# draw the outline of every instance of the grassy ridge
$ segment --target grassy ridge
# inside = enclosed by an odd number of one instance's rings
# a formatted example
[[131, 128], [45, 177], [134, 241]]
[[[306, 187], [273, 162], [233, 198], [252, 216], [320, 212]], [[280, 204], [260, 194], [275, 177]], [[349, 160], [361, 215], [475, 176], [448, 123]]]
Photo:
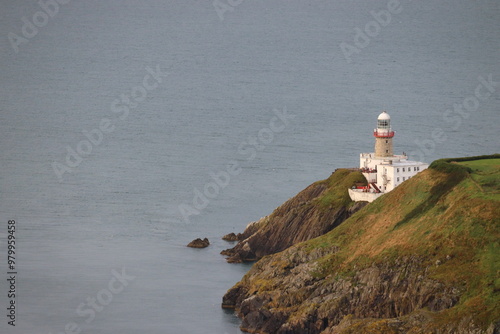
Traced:
[[472, 315], [476, 323], [484, 328], [494, 320], [500, 319], [500, 175], [500, 163], [499, 154], [485, 158], [445, 159], [435, 161], [428, 170], [405, 182], [395, 190], [380, 198], [353, 216], [332, 232], [301, 245], [307, 252], [320, 248], [331, 248], [332, 252], [318, 260], [318, 266], [311, 274], [318, 278], [334, 275], [348, 277], [355, 271], [371, 266], [375, 263], [393, 262], [404, 256], [417, 256], [424, 259], [430, 277], [448, 286], [453, 286], [464, 292], [456, 306], [435, 315], [435, 324], [438, 328], [442, 323], [458, 323], [461, 319]]
[[480, 160], [460, 162], [459, 164], [468, 167], [472, 171], [471, 180], [480, 190], [476, 195], [488, 199], [500, 200], [500, 179], [498, 176], [500, 173], [500, 158], [497, 159]]

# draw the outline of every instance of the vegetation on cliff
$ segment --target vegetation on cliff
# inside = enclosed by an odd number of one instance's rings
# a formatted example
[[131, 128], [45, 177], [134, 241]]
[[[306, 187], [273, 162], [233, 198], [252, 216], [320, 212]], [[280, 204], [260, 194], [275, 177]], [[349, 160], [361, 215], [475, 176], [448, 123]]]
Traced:
[[293, 246], [280, 253], [264, 257], [223, 297], [223, 307], [235, 308], [242, 320], [242, 329], [256, 333], [306, 333], [311, 334], [360, 333], [498, 333], [500, 327], [500, 155], [476, 158], [437, 160], [425, 171], [405, 182], [391, 192], [371, 203], [325, 235]]
[[224, 250], [222, 254], [228, 256], [228, 262], [255, 261], [266, 255], [277, 253], [297, 243], [311, 239], [324, 234], [333, 229], [358, 210], [367, 204], [352, 202], [346, 189], [357, 183], [366, 184], [366, 180], [358, 170], [338, 169], [327, 179], [312, 184], [279, 207], [271, 214], [249, 225], [243, 233], [238, 235], [240, 242], [231, 249]]

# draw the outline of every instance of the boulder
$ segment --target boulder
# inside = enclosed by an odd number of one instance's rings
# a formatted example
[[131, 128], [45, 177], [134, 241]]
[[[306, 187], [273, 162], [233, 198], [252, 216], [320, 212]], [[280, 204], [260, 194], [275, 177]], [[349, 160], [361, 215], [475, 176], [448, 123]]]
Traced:
[[189, 243], [187, 246], [187, 247], [198, 248], [204, 248], [209, 246], [210, 244], [209, 240], [206, 238], [202, 239], [198, 238]]
[[237, 236], [235, 233], [229, 233], [222, 237], [223, 240], [228, 241], [239, 241], [240, 239], [241, 234], [240, 232]]

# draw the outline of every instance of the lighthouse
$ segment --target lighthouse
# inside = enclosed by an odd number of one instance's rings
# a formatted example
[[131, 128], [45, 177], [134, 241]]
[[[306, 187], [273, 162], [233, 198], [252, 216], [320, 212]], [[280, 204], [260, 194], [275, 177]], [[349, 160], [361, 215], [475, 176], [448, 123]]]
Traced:
[[399, 155], [394, 155], [393, 144], [394, 131], [391, 126], [391, 117], [385, 110], [377, 117], [377, 128], [372, 131], [375, 138], [375, 152], [371, 153], [360, 153], [360, 170], [365, 177], [368, 185], [349, 189], [349, 195], [353, 201], [366, 201], [371, 202], [380, 196], [392, 190], [400, 184], [428, 167], [427, 163], [409, 160], [405, 154]]
[[391, 128], [391, 120], [389, 114], [385, 111], [378, 116], [377, 123], [377, 127], [374, 131], [374, 137], [376, 138], [375, 147], [375, 157], [389, 157], [393, 156], [393, 145], [392, 140], [394, 136], [394, 133]]

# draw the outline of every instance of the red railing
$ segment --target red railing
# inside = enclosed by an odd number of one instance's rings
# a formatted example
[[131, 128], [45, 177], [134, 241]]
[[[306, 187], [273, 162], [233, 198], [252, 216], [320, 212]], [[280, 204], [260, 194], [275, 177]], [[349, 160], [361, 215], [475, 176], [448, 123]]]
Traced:
[[394, 137], [395, 132], [394, 131], [386, 132], [380, 132], [380, 133], [376, 130], [374, 130], [374, 136], [378, 138], [390, 138]]
[[364, 167], [362, 168], [356, 169], [362, 172], [363, 173], [377, 173], [377, 169], [367, 168], [368, 167]]

